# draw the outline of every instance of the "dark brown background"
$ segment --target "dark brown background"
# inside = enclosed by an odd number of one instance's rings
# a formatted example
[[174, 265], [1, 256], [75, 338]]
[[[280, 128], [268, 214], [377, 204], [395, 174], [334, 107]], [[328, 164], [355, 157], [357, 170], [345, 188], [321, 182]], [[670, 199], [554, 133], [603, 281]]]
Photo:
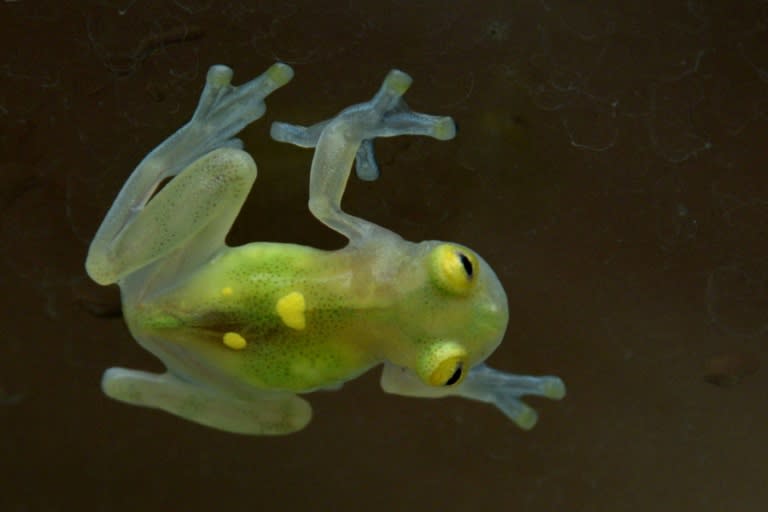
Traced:
[[[0, 6], [0, 278], [2, 289], [0, 359], [0, 511], [76, 510], [290, 510], [763, 511], [768, 509], [768, 425], [766, 353], [768, 314], [768, 4], [764, 1], [574, 1], [569, 0], [373, 2], [209, 1], [4, 1]], [[453, 115], [462, 129], [452, 143], [404, 137], [378, 143], [383, 179], [370, 185], [352, 181], [345, 206], [411, 239], [444, 238], [473, 246], [496, 268], [510, 296], [511, 322], [506, 341], [489, 362], [508, 371], [560, 374], [568, 384], [569, 396], [561, 403], [534, 400], [542, 421], [531, 433], [522, 433], [492, 407], [460, 400], [416, 400], [383, 395], [372, 372], [338, 392], [311, 396], [316, 418], [305, 432], [282, 438], [248, 438], [209, 430], [164, 414], [111, 402], [99, 392], [100, 372], [112, 365], [156, 369], [160, 366], [134, 343], [116, 312], [116, 294], [89, 283], [82, 268], [90, 238], [124, 180], [141, 157], [189, 118], [210, 64], [230, 64], [237, 83], [250, 79], [279, 58], [295, 66], [296, 79], [269, 99], [267, 116], [244, 133], [244, 140], [260, 166], [260, 177], [231, 237], [233, 244], [254, 240], [290, 241], [331, 248], [342, 242], [307, 214], [308, 151], [271, 142], [266, 136], [271, 120], [311, 123], [372, 95], [390, 67], [402, 68], [416, 79], [406, 98], [416, 110]]]

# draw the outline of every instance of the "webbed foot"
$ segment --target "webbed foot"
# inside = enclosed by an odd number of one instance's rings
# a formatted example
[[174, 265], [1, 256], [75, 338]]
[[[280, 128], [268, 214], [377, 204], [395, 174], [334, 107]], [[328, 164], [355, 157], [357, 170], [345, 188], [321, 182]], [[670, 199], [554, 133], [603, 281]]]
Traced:
[[450, 117], [429, 115], [411, 111], [402, 97], [413, 81], [409, 75], [399, 70], [392, 70], [386, 77], [381, 87], [373, 99], [368, 102], [349, 107], [334, 118], [317, 123], [308, 127], [280, 122], [273, 122], [270, 134], [274, 140], [308, 148], [316, 146], [323, 130], [332, 122], [368, 112], [379, 118], [371, 123], [379, 126], [371, 134], [362, 138], [355, 157], [355, 170], [358, 178], [367, 181], [375, 181], [381, 174], [376, 162], [373, 141], [374, 137], [389, 137], [401, 135], [420, 135], [427, 136], [440, 140], [449, 140], [455, 136], [456, 131], [454, 122]]
[[566, 389], [564, 383], [558, 376], [536, 376], [520, 375], [502, 372], [491, 368], [485, 365], [479, 365], [472, 369], [462, 386], [459, 394], [463, 397], [483, 401], [493, 404], [520, 427], [525, 430], [529, 430], [539, 421], [537, 412], [519, 399], [523, 396], [539, 396], [555, 400], [560, 400], [566, 395]]
[[387, 392], [407, 396], [430, 398], [457, 396], [493, 404], [523, 430], [530, 430], [537, 422], [539, 414], [521, 400], [521, 396], [538, 396], [558, 400], [564, 397], [566, 393], [565, 385], [558, 376], [532, 376], [511, 374], [499, 371], [482, 364], [472, 368], [463, 382], [457, 386], [437, 387], [426, 386], [412, 371], [388, 364], [384, 368], [381, 379], [382, 389]]
[[288, 83], [293, 77], [292, 67], [282, 63], [275, 63], [259, 76], [239, 86], [233, 86], [231, 82], [233, 75], [232, 69], [224, 65], [212, 65], [206, 76], [206, 83], [193, 116], [188, 123], [147, 156], [145, 161], [162, 156], [171, 169], [166, 171], [165, 176], [173, 176], [203, 155], [222, 147], [242, 148], [243, 144], [235, 136], [248, 125], [262, 116], [266, 109], [265, 98], [277, 89]]

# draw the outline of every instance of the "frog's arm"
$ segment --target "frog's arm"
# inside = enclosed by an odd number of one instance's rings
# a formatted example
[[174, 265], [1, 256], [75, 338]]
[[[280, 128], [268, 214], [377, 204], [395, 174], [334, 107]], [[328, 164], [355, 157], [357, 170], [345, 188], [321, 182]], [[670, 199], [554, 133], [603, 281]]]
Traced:
[[388, 74], [376, 95], [368, 102], [349, 107], [332, 119], [307, 127], [278, 123], [272, 124], [271, 135], [275, 140], [292, 143], [304, 147], [316, 147], [311, 169], [309, 209], [320, 221], [348, 238], [352, 244], [368, 239], [373, 232], [380, 233], [382, 229], [369, 222], [343, 212], [340, 205], [353, 162], [357, 156], [357, 174], [364, 179], [375, 179], [378, 175], [373, 150], [372, 140], [377, 137], [389, 137], [401, 135], [425, 135], [441, 140], [447, 140], [455, 137], [455, 125], [450, 117], [425, 115], [411, 111], [401, 97], [413, 82], [410, 76], [395, 69]]
[[[109, 284], [117, 281], [134, 270], [166, 255], [207, 227], [213, 236], [201, 238], [194, 250], [188, 250], [187, 255], [193, 254], [201, 258], [207, 257], [211, 250], [219, 249], [242, 203], [223, 205], [230, 214], [222, 216], [217, 211], [205, 212], [211, 218], [221, 219], [217, 226], [210, 226], [184, 211], [176, 210], [171, 213], [168, 202], [158, 201], [161, 195], [179, 207], [190, 204], [190, 194], [197, 194], [201, 190], [193, 190], [195, 183], [199, 189], [205, 185], [196, 179], [184, 179], [185, 183], [170, 182], [176, 189], [173, 194], [162, 192], [149, 201], [160, 183], [166, 178], [178, 175], [182, 170], [198, 168], [198, 175], [211, 165], [211, 161], [201, 162], [201, 157], [215, 155], [214, 150], [225, 148], [241, 149], [243, 143], [235, 137], [244, 127], [260, 117], [265, 111], [264, 98], [291, 79], [293, 72], [288, 65], [275, 64], [259, 77], [238, 87], [231, 85], [232, 69], [221, 65], [212, 66], [208, 72], [205, 87], [194, 115], [188, 123], [146, 156], [130, 176], [107, 214], [90, 246], [86, 267], [90, 276], [99, 284]], [[219, 158], [234, 155], [234, 162], [214, 162], [214, 165], [234, 165], [253, 169], [245, 173], [255, 175], [255, 165], [244, 152], [219, 152]], [[173, 233], [173, 240], [168, 240], [167, 233]]]
[[454, 386], [439, 387], [427, 386], [411, 370], [386, 363], [381, 378], [382, 389], [387, 392], [405, 396], [428, 398], [436, 398], [448, 396], [457, 396], [493, 404], [520, 427], [525, 430], [529, 430], [536, 424], [538, 417], [537, 412], [520, 400], [521, 396], [530, 395], [559, 400], [565, 396], [565, 386], [561, 379], [555, 376], [533, 376], [510, 374], [493, 369], [483, 364], [477, 365], [470, 370], [463, 382]]
[[291, 393], [265, 393], [243, 399], [235, 398], [207, 387], [183, 380], [172, 373], [157, 374], [120, 368], [111, 368], [103, 375], [102, 386], [105, 393], [112, 398], [138, 406], [157, 408], [194, 422], [229, 432], [256, 435], [288, 434], [302, 429], [311, 419], [311, 407], [305, 400]]

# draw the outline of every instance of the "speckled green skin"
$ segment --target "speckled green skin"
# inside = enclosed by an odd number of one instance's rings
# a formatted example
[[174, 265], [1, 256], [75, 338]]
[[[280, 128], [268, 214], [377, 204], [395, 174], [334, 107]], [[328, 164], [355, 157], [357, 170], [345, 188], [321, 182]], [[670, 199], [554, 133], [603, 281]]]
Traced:
[[[497, 345], [498, 339], [488, 345], [488, 335], [498, 338], [499, 318], [493, 318], [487, 333], [483, 332], [482, 310], [493, 306], [481, 304], [467, 308], [471, 301], [460, 300], [442, 292], [430, 279], [427, 255], [434, 242], [415, 244], [391, 237], [400, 243], [385, 250], [378, 246], [370, 250], [349, 248], [331, 252], [291, 244], [257, 243], [224, 251], [186, 280], [133, 305], [126, 311], [126, 318], [137, 339], [148, 340], [150, 350], [160, 355], [173, 352], [174, 357], [163, 357], [172, 368], [175, 360], [196, 361], [211, 371], [260, 389], [275, 389], [302, 392], [337, 385], [358, 375], [384, 360], [397, 360], [448, 333], [455, 337], [457, 327], [465, 332], [470, 344], [488, 348], [476, 355], [481, 360]], [[292, 292], [303, 293], [306, 303], [306, 328], [299, 330], [287, 326], [276, 312], [276, 301]], [[234, 350], [221, 343], [225, 332], [237, 332], [248, 341], [245, 350]], [[231, 295], [221, 293], [227, 287], [232, 289]], [[183, 375], [188, 369], [173, 369]], [[376, 252], [388, 259], [376, 258]], [[495, 306], [492, 315], [498, 317]]]
[[[153, 334], [179, 346], [189, 357], [258, 388], [305, 391], [335, 383], [367, 369], [376, 361], [376, 356], [360, 348], [360, 343], [349, 344], [349, 340], [363, 337], [365, 320], [370, 314], [361, 315], [352, 293], [352, 273], [343, 267], [343, 258], [326, 252], [296, 245], [264, 243], [250, 245], [225, 251], [186, 281], [145, 303], [137, 305], [128, 316], [129, 323], [141, 338], [143, 333]], [[277, 300], [292, 292], [303, 293], [306, 303], [306, 328], [299, 330], [287, 326], [276, 312]], [[234, 350], [221, 343], [225, 332], [236, 332], [247, 340], [246, 349]], [[224, 287], [232, 288], [230, 296], [222, 293]]]

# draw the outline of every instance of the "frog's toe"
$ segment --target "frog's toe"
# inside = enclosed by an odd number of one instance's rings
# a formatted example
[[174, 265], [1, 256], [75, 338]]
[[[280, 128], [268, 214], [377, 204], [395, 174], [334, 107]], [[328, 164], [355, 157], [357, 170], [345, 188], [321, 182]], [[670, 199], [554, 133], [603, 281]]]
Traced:
[[540, 390], [541, 388], [541, 396], [551, 399], [559, 400], [565, 397], [566, 393], [566, 386], [560, 378], [552, 376], [547, 377], [541, 377]]
[[212, 87], [218, 89], [230, 85], [233, 75], [233, 70], [229, 67], [225, 65], [214, 65], [209, 68], [206, 78], [206, 82]]
[[102, 388], [107, 395], [115, 399], [135, 405], [160, 409], [193, 422], [233, 433], [256, 435], [268, 435], [287, 434], [303, 429], [311, 419], [311, 407], [306, 401], [291, 393], [281, 393], [258, 395], [244, 399], [232, 397], [220, 391], [180, 379], [171, 373], [155, 374], [121, 368], [112, 368], [106, 371], [102, 379]]
[[496, 389], [498, 393], [516, 396], [540, 396], [546, 398], [559, 400], [565, 396], [566, 392], [565, 386], [563, 382], [559, 377], [553, 376], [541, 376], [521, 375], [498, 372], [493, 374], [493, 378], [489, 380], [489, 384]]
[[294, 71], [289, 65], [278, 62], [269, 67], [265, 73], [265, 78], [272, 82], [272, 88], [276, 89], [288, 83], [294, 77]]
[[393, 69], [388, 73], [383, 82], [381, 91], [385, 92], [397, 97], [401, 96], [409, 89], [413, 82], [413, 78], [405, 72], [395, 69]]
[[375, 152], [372, 139], [366, 139], [362, 141], [355, 158], [355, 168], [358, 178], [365, 181], [374, 181], [378, 179], [380, 175], [380, 172], [375, 157]]
[[448, 117], [437, 117], [434, 122], [431, 129], [430, 135], [439, 140], [450, 140], [454, 138], [456, 134], [456, 125], [452, 118]]
[[534, 427], [538, 420], [538, 415], [536, 411], [521, 401], [514, 395], [501, 395], [495, 400], [494, 404], [509, 418], [519, 426], [522, 430], [529, 430]]

